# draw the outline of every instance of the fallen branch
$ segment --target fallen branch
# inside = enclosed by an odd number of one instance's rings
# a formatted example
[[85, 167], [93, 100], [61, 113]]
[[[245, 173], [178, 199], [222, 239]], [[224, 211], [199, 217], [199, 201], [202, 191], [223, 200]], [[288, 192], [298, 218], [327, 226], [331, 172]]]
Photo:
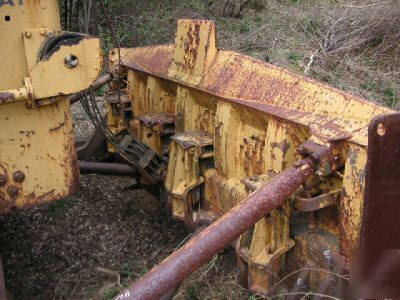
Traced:
[[99, 267], [97, 267], [97, 271], [100, 272], [113, 276], [116, 276], [117, 278], [117, 285], [120, 287], [122, 287], [120, 275], [117, 271], [114, 271], [107, 269]]
[[312, 53], [309, 59], [309, 63], [306, 66], [304, 72], [305, 75], [308, 75], [309, 72], [314, 60], [315, 55], [318, 53], [319, 53], [320, 49], [318, 49]]

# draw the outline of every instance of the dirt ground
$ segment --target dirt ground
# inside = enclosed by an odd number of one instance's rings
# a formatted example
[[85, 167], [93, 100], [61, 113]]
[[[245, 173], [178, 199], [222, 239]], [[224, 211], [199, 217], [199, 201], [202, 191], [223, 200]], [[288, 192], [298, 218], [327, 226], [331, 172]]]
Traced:
[[[181, 223], [167, 221], [163, 204], [156, 198], [145, 191], [127, 189], [132, 180], [126, 177], [91, 175], [83, 175], [81, 179], [80, 193], [72, 197], [49, 205], [16, 212], [0, 217], [0, 245], [7, 286], [16, 299], [110, 299], [119, 291], [174, 251], [189, 234]], [[174, 299], [234, 299], [238, 299], [247, 294], [235, 284], [236, 271], [233, 251], [228, 250], [187, 280]]]
[[[137, 190], [130, 188], [133, 178], [90, 174], [81, 176], [79, 193], [69, 198], [46, 205], [14, 212], [0, 217], [0, 246], [7, 288], [16, 299], [111, 299], [121, 290], [150, 269], [180, 246], [190, 234], [181, 223], [168, 221], [163, 203], [144, 190]], [[174, 299], [246, 299], [250, 296], [235, 283], [237, 274], [234, 251], [228, 250], [219, 255], [184, 282]], [[76, 137], [86, 136], [91, 126], [79, 104], [73, 107]]]

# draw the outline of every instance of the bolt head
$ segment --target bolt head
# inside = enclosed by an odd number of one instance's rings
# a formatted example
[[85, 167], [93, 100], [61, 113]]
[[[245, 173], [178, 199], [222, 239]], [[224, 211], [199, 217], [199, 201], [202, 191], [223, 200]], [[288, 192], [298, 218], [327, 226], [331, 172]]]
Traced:
[[18, 188], [14, 186], [10, 186], [7, 191], [10, 197], [12, 198], [16, 198], [18, 196], [19, 192]]
[[25, 33], [25, 37], [28, 38], [28, 39], [32, 37], [32, 33], [28, 31], [26, 32]]
[[46, 29], [42, 28], [40, 30], [40, 35], [44, 36], [45, 34], [46, 36]]
[[65, 56], [64, 62], [65, 66], [70, 69], [72, 69], [76, 67], [78, 65], [79, 61], [77, 57], [75, 55], [71, 54], [66, 57]]
[[25, 179], [25, 174], [21, 171], [16, 171], [13, 175], [13, 177], [14, 181], [20, 183], [24, 181]]
[[6, 185], [7, 181], [7, 176], [3, 174], [0, 174], [0, 186], [2, 186]]
[[190, 148], [189, 148], [188, 152], [190, 153], [188, 154], [194, 155], [195, 153], [195, 149], [196, 148], [192, 147]]

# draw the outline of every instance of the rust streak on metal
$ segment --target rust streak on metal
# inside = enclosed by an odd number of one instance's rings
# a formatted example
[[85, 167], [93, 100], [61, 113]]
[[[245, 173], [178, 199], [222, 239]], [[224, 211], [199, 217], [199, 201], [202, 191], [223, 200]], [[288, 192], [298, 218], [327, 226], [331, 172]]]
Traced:
[[335, 191], [327, 193], [324, 194], [309, 198], [310, 197], [304, 197], [300, 191], [300, 193], [296, 193], [295, 198], [295, 207], [299, 210], [305, 212], [310, 212], [319, 210], [326, 207], [331, 206], [337, 203], [340, 197], [340, 191]]
[[[154, 72], [158, 74], [164, 74], [166, 75], [170, 66], [172, 61], [173, 47], [172, 45], [159, 45], [155, 47], [154, 46], [154, 50], [147, 53], [146, 51], [141, 51], [135, 58], [135, 62], [131, 62], [132, 64], [132, 68], [137, 69], [144, 72]], [[115, 57], [115, 61], [117, 61], [117, 55], [116, 51], [111, 51], [111, 60]], [[124, 50], [125, 51], [129, 51], [131, 49], [122, 49], [121, 59], [123, 59], [125, 54]], [[145, 49], [148, 47], [144, 47], [141, 49]]]
[[65, 125], [67, 121], [68, 117], [66, 112], [64, 112], [64, 115], [65, 117], [63, 121], [59, 123], [60, 124], [55, 127], [49, 129], [49, 132], [55, 132], [63, 128]]
[[130, 286], [128, 290], [120, 294], [117, 298], [118, 300], [127, 299], [157, 299], [181, 282], [182, 280], [212, 258], [216, 254], [248, 229], [266, 214], [280, 205], [314, 172], [314, 162], [310, 159], [305, 159], [294, 167], [289, 168], [273, 178], [265, 185], [238, 204], [227, 213], [179, 250], [174, 253], [160, 264], [143, 277]]

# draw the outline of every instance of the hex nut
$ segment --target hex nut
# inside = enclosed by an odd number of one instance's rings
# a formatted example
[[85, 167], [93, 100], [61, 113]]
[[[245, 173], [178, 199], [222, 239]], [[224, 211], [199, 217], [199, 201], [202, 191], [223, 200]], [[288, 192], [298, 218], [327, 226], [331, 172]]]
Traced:
[[25, 179], [25, 174], [21, 171], [16, 171], [13, 175], [13, 177], [14, 181], [20, 183], [24, 181]]

